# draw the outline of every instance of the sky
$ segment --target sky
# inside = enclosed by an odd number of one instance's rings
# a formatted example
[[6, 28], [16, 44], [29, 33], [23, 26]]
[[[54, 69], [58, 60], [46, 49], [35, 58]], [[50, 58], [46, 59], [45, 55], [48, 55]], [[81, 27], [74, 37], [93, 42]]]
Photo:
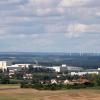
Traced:
[[80, 52], [85, 52], [100, 53], [100, 0], [0, 0], [0, 52]]

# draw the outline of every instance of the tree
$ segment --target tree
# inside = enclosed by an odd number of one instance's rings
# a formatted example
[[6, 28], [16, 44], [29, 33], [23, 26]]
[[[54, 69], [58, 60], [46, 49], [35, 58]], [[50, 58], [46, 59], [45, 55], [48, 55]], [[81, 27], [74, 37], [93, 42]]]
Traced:
[[8, 75], [2, 75], [1, 82], [3, 84], [9, 84], [10, 82], [10, 80]]

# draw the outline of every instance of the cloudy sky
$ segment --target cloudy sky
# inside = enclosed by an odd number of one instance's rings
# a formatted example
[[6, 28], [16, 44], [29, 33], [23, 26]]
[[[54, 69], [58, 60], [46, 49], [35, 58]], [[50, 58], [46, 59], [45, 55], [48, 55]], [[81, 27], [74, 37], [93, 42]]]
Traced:
[[100, 52], [100, 0], [0, 0], [0, 52], [9, 52], [14, 51], [21, 52], [19, 51], [30, 52], [80, 52]]

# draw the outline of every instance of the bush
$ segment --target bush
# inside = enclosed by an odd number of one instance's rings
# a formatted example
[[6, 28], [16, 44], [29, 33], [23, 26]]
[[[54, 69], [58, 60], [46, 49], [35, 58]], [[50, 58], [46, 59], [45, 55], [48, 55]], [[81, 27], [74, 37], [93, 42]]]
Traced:
[[[88, 86], [84, 84], [72, 84], [74, 85], [68, 84], [66, 85], [62, 84], [39, 84], [41, 83], [29, 84], [21, 83], [21, 88], [33, 88], [39, 90], [59, 90], [72, 89], [78, 89], [90, 87], [88, 84]], [[92, 86], [92, 85], [91, 84], [91, 86]]]
[[22, 80], [12, 79], [11, 78], [9, 84], [18, 84], [22, 83]]
[[[27, 84], [30, 83], [27, 81], [21, 83], [21, 88], [32, 88], [40, 90], [59, 90], [63, 89], [61, 90], [70, 89], [79, 89], [91, 87], [95, 87], [94, 88], [100, 85], [100, 77], [99, 79], [100, 76], [92, 76], [91, 79], [90, 81], [92, 82], [85, 82], [86, 83], [81, 84], [77, 83], [71, 84], [65, 84], [67, 85], [63, 84], [42, 84], [35, 81], [36, 82], [30, 82], [31, 84]], [[93, 79], [93, 81], [92, 81], [91, 80]]]
[[9, 84], [10, 82], [9, 77], [8, 76], [4, 76], [3, 78], [2, 76], [1, 83], [2, 84]]

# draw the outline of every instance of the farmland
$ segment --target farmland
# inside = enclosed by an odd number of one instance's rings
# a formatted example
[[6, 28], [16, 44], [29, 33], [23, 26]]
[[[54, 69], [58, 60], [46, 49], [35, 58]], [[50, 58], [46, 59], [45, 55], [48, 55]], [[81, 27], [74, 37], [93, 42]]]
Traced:
[[0, 85], [0, 100], [67, 100], [65, 99], [70, 100], [99, 100], [100, 98], [100, 90], [87, 89], [73, 90], [68, 90], [60, 91], [62, 90], [58, 91], [46, 91], [42, 90], [42, 91], [31, 89], [20, 89], [18, 85]]

